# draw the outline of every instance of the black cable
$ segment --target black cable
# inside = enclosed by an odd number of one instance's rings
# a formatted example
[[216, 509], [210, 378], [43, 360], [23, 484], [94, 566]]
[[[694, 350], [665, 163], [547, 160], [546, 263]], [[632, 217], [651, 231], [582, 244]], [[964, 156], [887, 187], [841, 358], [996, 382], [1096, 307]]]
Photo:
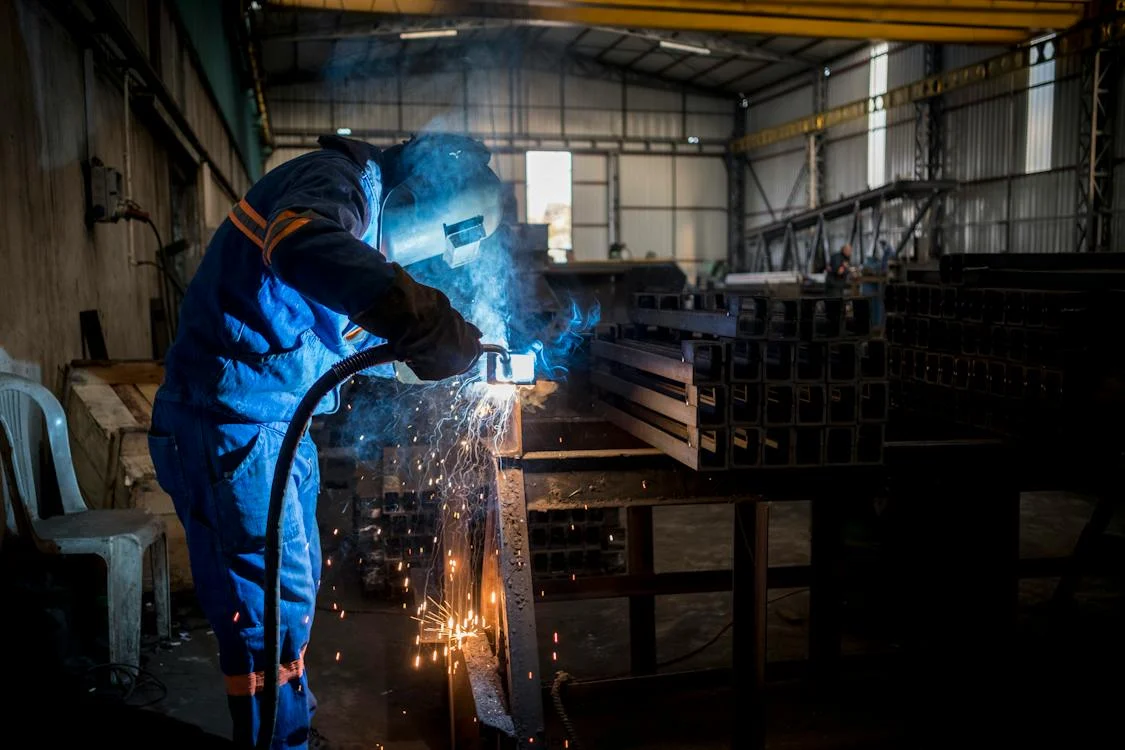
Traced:
[[384, 344], [348, 357], [334, 365], [311, 386], [298, 404], [284, 436], [277, 458], [272, 483], [266, 525], [265, 556], [265, 683], [262, 697], [260, 726], [256, 746], [260, 750], [267, 750], [271, 747], [276, 721], [280, 687], [279, 674], [280, 658], [280, 609], [281, 589], [280, 574], [281, 552], [280, 535], [285, 506], [286, 490], [298, 448], [311, 420], [314, 411], [324, 397], [343, 382], [363, 370], [392, 361], [396, 358], [389, 344]]
[[708, 641], [699, 647], [689, 652], [665, 661], [657, 663], [656, 667], [659, 669], [687, 660], [701, 653], [716, 643], [735, 624], [733, 619], [722, 628]]
[[563, 725], [571, 747], [575, 750], [580, 750], [582, 746], [573, 723], [566, 711], [561, 692], [563, 686], [573, 679], [566, 671], [559, 671], [553, 680], [550, 691], [555, 711]]
[[[123, 684], [122, 693], [115, 698], [121, 703], [136, 708], [144, 708], [154, 705], [165, 699], [168, 691], [165, 684], [151, 672], [133, 665], [112, 662], [91, 666], [85, 674], [90, 675], [96, 672], [107, 671]], [[142, 703], [130, 703], [129, 699], [140, 689], [150, 686], [156, 688], [159, 692], [158, 696]], [[99, 687], [95, 685], [89, 692], [95, 695], [105, 695], [104, 691], [99, 693]]]

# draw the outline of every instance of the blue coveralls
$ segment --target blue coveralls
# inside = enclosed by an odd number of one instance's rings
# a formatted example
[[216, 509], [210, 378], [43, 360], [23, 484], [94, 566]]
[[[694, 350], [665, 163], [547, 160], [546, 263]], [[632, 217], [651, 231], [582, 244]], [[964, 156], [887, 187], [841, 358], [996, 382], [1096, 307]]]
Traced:
[[[390, 284], [392, 268], [374, 247], [383, 187], [378, 150], [361, 142], [326, 136], [320, 150], [289, 161], [266, 174], [232, 210], [214, 236], [182, 303], [179, 333], [165, 360], [165, 379], [156, 398], [149, 442], [158, 480], [172, 500], [185, 529], [196, 595], [218, 638], [236, 743], [251, 744], [257, 736], [259, 703], [265, 670], [277, 665], [264, 665], [264, 543], [267, 508], [276, 456], [295, 407], [313, 381], [343, 357], [383, 341], [357, 328], [348, 318], [366, 310]], [[321, 550], [316, 518], [319, 472], [315, 446], [306, 435], [296, 459], [283, 522], [281, 582], [282, 685], [274, 747], [305, 748], [315, 700], [309, 690], [302, 657], [309, 640], [321, 570]], [[318, 414], [337, 409], [339, 393], [332, 393], [318, 408]]]

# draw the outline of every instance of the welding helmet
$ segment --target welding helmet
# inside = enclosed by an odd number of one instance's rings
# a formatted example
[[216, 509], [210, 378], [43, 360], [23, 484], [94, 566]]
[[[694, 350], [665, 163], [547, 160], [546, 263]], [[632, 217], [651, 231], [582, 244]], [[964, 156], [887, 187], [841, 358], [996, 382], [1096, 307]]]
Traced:
[[501, 223], [503, 190], [500, 180], [489, 167], [490, 151], [480, 142], [461, 135], [435, 133], [421, 135], [387, 153], [395, 163], [389, 171], [393, 176], [393, 185], [384, 198], [380, 220], [379, 249], [389, 261], [405, 266], [441, 254], [449, 267], [457, 267], [476, 259], [481, 242], [496, 231]]

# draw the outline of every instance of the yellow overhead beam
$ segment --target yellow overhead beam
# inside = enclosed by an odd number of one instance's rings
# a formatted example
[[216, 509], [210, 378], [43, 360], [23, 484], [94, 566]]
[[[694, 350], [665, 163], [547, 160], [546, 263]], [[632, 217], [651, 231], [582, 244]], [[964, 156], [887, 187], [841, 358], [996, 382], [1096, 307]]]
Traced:
[[800, 136], [807, 136], [844, 123], [865, 118], [871, 113], [923, 101], [955, 90], [1014, 73], [1038, 63], [1080, 53], [1095, 46], [1125, 39], [1125, 17], [1119, 17], [1111, 21], [1077, 28], [1048, 40], [1015, 49], [979, 63], [948, 71], [889, 90], [885, 94], [858, 100], [772, 127], [753, 132], [732, 141], [729, 146], [733, 152], [746, 152]]
[[795, 3], [766, 0], [751, 2], [723, 2], [716, 0], [671, 0], [667, 2], [636, 0], [611, 0], [540, 3], [472, 2], [465, 0], [274, 0], [273, 5], [386, 14], [449, 17], [505, 18], [587, 26], [722, 33], [915, 42], [1009, 44], [1024, 41], [1035, 32], [1068, 27], [1082, 18], [1085, 2], [1022, 2], [1018, 0], [809, 0]]

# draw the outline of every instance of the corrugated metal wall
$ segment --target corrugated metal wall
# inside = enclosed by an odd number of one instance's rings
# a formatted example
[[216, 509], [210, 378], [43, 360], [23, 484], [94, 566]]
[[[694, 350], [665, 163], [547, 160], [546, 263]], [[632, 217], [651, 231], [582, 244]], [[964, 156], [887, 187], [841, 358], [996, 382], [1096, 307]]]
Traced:
[[[805, 209], [808, 205], [808, 191], [803, 169], [807, 161], [807, 153], [804, 139], [789, 140], [755, 151], [752, 155], [752, 173], [747, 180], [747, 205], [746, 224], [748, 228], [768, 223], [786, 214]], [[813, 113], [814, 94], [811, 82], [801, 85], [797, 81], [768, 90], [752, 99], [747, 114], [747, 127], [749, 132], [775, 126]]]
[[[1026, 174], [1029, 87], [1031, 79], [1028, 70], [946, 94], [943, 99], [944, 177], [960, 181], [962, 187], [947, 200], [945, 223], [945, 252], [1064, 252], [1073, 250], [1077, 186], [1075, 170], [1080, 122], [1078, 57], [1062, 57], [1055, 64], [1049, 169]], [[825, 196], [829, 201], [867, 189], [868, 123], [862, 119], [830, 129], [824, 136]], [[801, 175], [807, 158], [804, 138], [797, 138], [752, 152], [749, 157], [776, 215], [781, 217], [787, 191]], [[885, 180], [914, 177], [916, 113], [914, 105], [887, 112]], [[868, 97], [870, 62], [864, 52], [833, 64], [827, 87], [829, 108]], [[786, 122], [811, 112], [811, 86], [795, 89], [796, 81], [777, 88], [795, 92], [751, 107], [750, 131]], [[922, 78], [924, 71], [923, 47], [907, 44], [890, 50], [888, 89]], [[985, 60], [1005, 51], [999, 48], [950, 45], [941, 50], [944, 70], [951, 70]], [[747, 228], [770, 222], [770, 216], [752, 178], [748, 180]], [[885, 215], [882, 235], [901, 233], [913, 218], [913, 206], [906, 205]], [[1116, 168], [1117, 231], [1125, 230], [1125, 167]], [[1125, 154], [1125, 102], [1118, 116], [1118, 158]], [[851, 224], [844, 219], [831, 228], [833, 245], [840, 245]], [[791, 208], [798, 211], [804, 204], [804, 194]]]
[[[0, 110], [0, 171], [18, 195], [0, 208], [0, 347], [16, 358], [36, 361], [47, 375], [85, 354], [78, 320], [80, 311], [97, 310], [111, 358], [148, 358], [154, 354], [149, 305], [159, 294], [154, 262], [156, 243], [153, 233], [139, 221], [86, 225], [83, 161], [91, 155], [124, 172], [127, 134], [133, 198], [149, 212], [165, 243], [184, 238], [189, 249], [177, 259], [191, 271], [213, 229], [222, 221], [235, 197], [226, 193], [206, 163], [196, 166], [177, 140], [134, 107], [126, 119], [122, 71], [86, 67], [84, 51], [54, 13], [54, 4], [19, 0], [0, 4], [0, 25], [9, 43], [0, 48], [0, 66], [5, 72], [4, 106]], [[119, 14], [142, 49], [149, 50], [149, 30], [158, 28], [162, 43], [158, 48], [164, 80], [197, 135], [227, 179], [239, 190], [245, 190], [249, 182], [220, 118], [163, 2], [117, 3]]]
[[690, 275], [727, 256], [727, 176], [722, 155], [733, 130], [735, 101], [531, 70], [485, 70], [336, 83], [306, 84], [269, 89], [268, 95], [272, 121], [280, 146], [270, 157], [267, 169], [310, 149], [315, 135], [344, 128], [374, 143], [390, 143], [427, 128], [469, 133], [494, 147], [496, 169], [501, 178], [514, 184], [522, 218], [525, 205], [524, 151], [538, 149], [567, 149], [573, 151], [573, 252], [577, 260], [605, 259], [610, 242], [622, 240], [636, 258], [650, 254], [677, 259]]

